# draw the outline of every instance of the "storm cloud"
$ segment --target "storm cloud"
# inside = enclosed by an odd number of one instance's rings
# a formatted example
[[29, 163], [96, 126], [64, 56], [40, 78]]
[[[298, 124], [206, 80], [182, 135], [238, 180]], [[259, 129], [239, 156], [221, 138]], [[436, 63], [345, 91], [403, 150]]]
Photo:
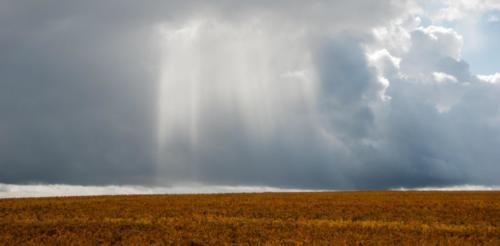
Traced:
[[[272, 186], [288, 188], [351, 189], [440, 186], [470, 184], [499, 186], [500, 162], [500, 85], [497, 73], [478, 75], [472, 73], [462, 56], [465, 39], [453, 28], [439, 23], [423, 24], [425, 7], [413, 1], [224, 1], [89, 1], [81, 2], [0, 0], [0, 183], [60, 183], [82, 185], [170, 185], [190, 183], [235, 186]], [[485, 5], [483, 12], [494, 5]], [[453, 7], [450, 3], [442, 11]]]

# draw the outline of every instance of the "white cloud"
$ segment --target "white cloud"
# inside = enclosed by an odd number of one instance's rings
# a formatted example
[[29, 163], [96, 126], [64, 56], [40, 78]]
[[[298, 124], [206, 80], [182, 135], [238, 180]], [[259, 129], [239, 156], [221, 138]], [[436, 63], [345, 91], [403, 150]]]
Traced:
[[500, 190], [500, 186], [493, 186], [473, 185], [458, 185], [456, 186], [435, 187], [430, 187], [410, 188], [399, 188], [393, 190], [400, 191], [496, 191]]
[[415, 77], [421, 76], [423, 74], [429, 74], [436, 71], [437, 66], [445, 59], [451, 58], [456, 61], [460, 61], [463, 44], [463, 40], [462, 36], [452, 29], [439, 26], [432, 25], [427, 27], [419, 27], [414, 30], [409, 30], [411, 37], [411, 47], [408, 52], [401, 55], [401, 72], [404, 74]]
[[401, 18], [397, 18], [393, 20], [386, 25], [380, 26], [373, 28], [372, 32], [376, 41], [371, 50], [376, 50], [386, 49], [390, 53], [396, 56], [400, 56], [402, 53], [406, 53], [410, 48], [411, 44], [411, 36], [410, 32], [416, 29], [420, 26], [421, 22], [420, 17], [411, 15], [409, 16], [404, 16]]
[[494, 73], [496, 74], [488, 75], [478, 75], [479, 80], [486, 83], [496, 84], [500, 84], [500, 73]]
[[75, 185], [53, 184], [36, 184], [26, 185], [0, 184], [0, 198], [44, 197], [79, 196], [117, 195], [152, 194], [201, 194], [224, 193], [244, 193], [267, 192], [290, 192], [313, 191], [302, 189], [286, 189], [264, 186], [210, 186], [197, 184], [185, 185], [180, 185], [168, 187], [131, 186], [121, 186], [117, 185], [105, 186], [89, 186]]
[[433, 72], [432, 75], [435, 81], [439, 83], [446, 83], [450, 82], [454, 83], [458, 82], [457, 78], [451, 75], [441, 72]]
[[401, 58], [396, 57], [391, 55], [387, 49], [382, 49], [369, 54], [368, 53], [368, 58], [371, 65], [376, 66], [380, 74], [388, 74], [397, 72], [398, 69], [399, 71], [400, 66]]
[[416, 51], [435, 52], [441, 56], [449, 56], [453, 58], [458, 60], [461, 54], [461, 50], [463, 46], [463, 37], [454, 30], [455, 29], [432, 25], [427, 27], [421, 27], [417, 28], [417, 32], [422, 32], [425, 36], [415, 35], [419, 39], [413, 39], [413, 42], [420, 42], [412, 45], [419, 45]]
[[446, 0], [442, 2], [444, 8], [440, 8], [438, 12], [434, 14], [433, 19], [437, 21], [442, 20], [453, 21], [465, 18], [473, 18], [483, 14], [483, 13], [494, 10], [500, 10], [500, 2], [496, 0]]
[[[311, 189], [292, 189], [263, 186], [210, 186], [198, 184], [184, 185], [180, 185], [168, 187], [134, 186], [123, 185], [100, 186], [67, 185], [61, 184], [38, 184], [24, 185], [4, 184], [0, 183], [0, 199], [7, 198], [53, 197], [90, 196], [115, 195], [151, 195], [155, 194], [159, 195], [178, 194], [211, 194], [234, 193], [251, 193], [274, 192], [334, 192], [337, 190]], [[487, 191], [500, 190], [500, 186], [466, 185], [459, 185], [455, 186], [433, 187], [407, 188], [398, 188], [392, 190], [409, 191], [413, 190], [422, 191]]]

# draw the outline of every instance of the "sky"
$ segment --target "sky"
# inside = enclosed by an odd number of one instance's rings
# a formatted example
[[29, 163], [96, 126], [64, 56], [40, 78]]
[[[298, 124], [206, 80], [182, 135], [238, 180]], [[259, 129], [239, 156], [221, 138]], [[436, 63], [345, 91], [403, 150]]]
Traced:
[[175, 187], [192, 184], [202, 187], [276, 187], [282, 189], [377, 189], [460, 186], [497, 187], [500, 183], [500, 57], [495, 55], [500, 46], [500, 2], [493, 0], [390, 0], [378, 1], [358, 0], [318, 1], [282, 0], [271, 1], [181, 0], [34, 1], [0, 0], [0, 185], [0, 192], [23, 193], [17, 187], [40, 185], [54, 191], [53, 187], [75, 187], [76, 194], [84, 187], [97, 187], [97, 193], [122, 187], [124, 193], [131, 187]]

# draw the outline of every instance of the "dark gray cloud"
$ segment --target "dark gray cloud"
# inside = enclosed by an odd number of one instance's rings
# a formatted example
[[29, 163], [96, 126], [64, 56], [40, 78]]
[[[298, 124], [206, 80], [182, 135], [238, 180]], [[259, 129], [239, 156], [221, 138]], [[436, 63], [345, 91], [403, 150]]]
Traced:
[[1, 89], [0, 94], [1, 136], [0, 146], [2, 171], [0, 175], [1, 182], [53, 182], [76, 183], [147, 182], [154, 170], [152, 136], [154, 131], [151, 127], [155, 103], [150, 101], [154, 94], [156, 76], [150, 72], [156, 59], [151, 52], [151, 34], [140, 29], [116, 30], [114, 25], [109, 26], [103, 21], [95, 21], [91, 17], [74, 11], [79, 6], [52, 4], [2, 1], [2, 9], [8, 9], [7, 13], [1, 15], [0, 52]]
[[[314, 3], [295, 1], [91, 1], [80, 2], [44, 1], [7, 1], [0, 1], [0, 183], [141, 184], [171, 184], [197, 182], [220, 185], [266, 185], [308, 188], [377, 188], [475, 183], [487, 185], [496, 184], [500, 169], [497, 164], [500, 158], [495, 149], [500, 143], [499, 85], [485, 82], [470, 73], [467, 62], [460, 60], [461, 38], [451, 29], [433, 27], [423, 28], [400, 27], [398, 36], [409, 35], [395, 44], [388, 41], [379, 44], [371, 34], [374, 27], [394, 25], [394, 20], [406, 19], [412, 5], [410, 1], [318, 1]], [[375, 61], [366, 58], [371, 49], [386, 49]], [[407, 46], [409, 50], [394, 50]]]

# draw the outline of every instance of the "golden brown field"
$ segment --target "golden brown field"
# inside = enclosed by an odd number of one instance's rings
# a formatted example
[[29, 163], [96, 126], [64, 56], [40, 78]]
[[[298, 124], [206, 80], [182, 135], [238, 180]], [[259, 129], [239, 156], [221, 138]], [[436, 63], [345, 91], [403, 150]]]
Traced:
[[251, 194], [116, 196], [25, 199], [0, 199], [0, 245], [37, 245], [74, 244], [78, 245], [117, 244], [135, 245], [150, 244], [217, 245], [226, 244], [249, 245], [274, 245], [278, 244], [295, 245], [326, 244], [343, 245], [400, 244], [409, 245], [500, 245], [500, 192], [327, 192], [323, 193], [273, 193]]

